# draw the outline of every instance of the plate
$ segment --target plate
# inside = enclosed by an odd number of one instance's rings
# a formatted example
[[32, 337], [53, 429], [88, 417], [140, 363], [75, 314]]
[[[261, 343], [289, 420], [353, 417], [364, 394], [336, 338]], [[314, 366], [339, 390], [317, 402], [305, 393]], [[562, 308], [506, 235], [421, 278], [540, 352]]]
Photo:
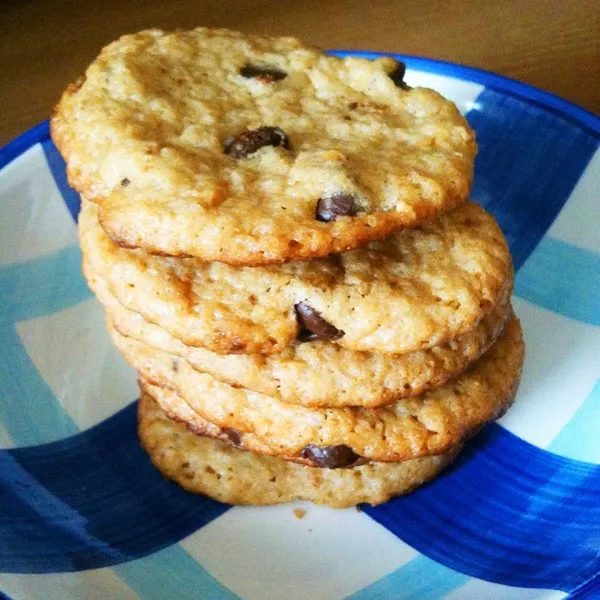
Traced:
[[[101, 309], [82, 280], [76, 230], [79, 199], [66, 183], [65, 166], [49, 138], [47, 122], [31, 130], [0, 151], [0, 589], [9, 598], [229, 599], [362, 600], [378, 598], [431, 600], [600, 598], [600, 118], [547, 93], [482, 71], [415, 57], [398, 57], [408, 65], [407, 83], [432, 87], [454, 100], [476, 130], [479, 147], [473, 197], [495, 215], [508, 238], [517, 271], [514, 305], [524, 327], [528, 353], [516, 406], [498, 423], [485, 428], [444, 476], [413, 494], [374, 508], [335, 510], [301, 503], [270, 508], [231, 507], [183, 492], [153, 469], [136, 439], [135, 376], [108, 341]], [[351, 53], [372, 58], [376, 53]]]

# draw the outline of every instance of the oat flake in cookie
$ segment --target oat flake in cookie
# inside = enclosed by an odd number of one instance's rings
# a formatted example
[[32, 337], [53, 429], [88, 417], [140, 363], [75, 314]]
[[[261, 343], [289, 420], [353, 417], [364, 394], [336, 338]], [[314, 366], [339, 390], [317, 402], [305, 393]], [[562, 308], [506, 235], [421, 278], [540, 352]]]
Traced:
[[100, 217], [103, 227], [119, 244], [164, 254], [193, 256], [238, 265], [259, 265], [299, 258], [319, 257], [353, 248], [406, 227], [415, 226], [468, 199], [476, 147], [473, 133], [454, 105], [432, 90], [403, 86], [398, 63], [389, 57], [375, 60], [331, 57], [294, 39], [247, 36], [234, 32], [201, 28], [188, 32], [166, 33], [155, 29], [123, 37], [105, 48], [79, 81], [68, 88], [57, 107], [51, 125], [53, 139], [67, 161], [70, 185], [101, 206]]

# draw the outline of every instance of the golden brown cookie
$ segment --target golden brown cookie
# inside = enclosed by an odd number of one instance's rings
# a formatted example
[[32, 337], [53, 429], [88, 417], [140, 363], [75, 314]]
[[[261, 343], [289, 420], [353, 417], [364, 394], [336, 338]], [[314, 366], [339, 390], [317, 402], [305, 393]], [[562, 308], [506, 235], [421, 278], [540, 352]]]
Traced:
[[156, 385], [173, 389], [203, 418], [223, 428], [233, 429], [240, 433], [244, 447], [249, 450], [269, 454], [308, 458], [316, 462], [330, 454], [339, 455], [339, 466], [346, 466], [362, 458], [377, 461], [400, 461], [444, 452], [487, 422], [500, 417], [512, 403], [519, 381], [524, 354], [522, 334], [518, 320], [513, 316], [498, 340], [482, 357], [456, 378], [418, 397], [401, 399], [387, 406], [375, 409], [357, 408], [310, 409], [278, 401], [266, 395], [235, 388], [192, 369], [187, 362], [120, 335], [113, 327], [108, 328], [117, 346], [145, 380]]
[[468, 199], [476, 150], [474, 134], [453, 103], [428, 88], [410, 89], [402, 83], [403, 66], [390, 57], [373, 60], [329, 56], [292, 38], [268, 38], [200, 28], [192, 31], [171, 33], [151, 30], [125, 36], [105, 47], [80, 80], [67, 88], [51, 121], [52, 138], [67, 161], [70, 185], [100, 205], [102, 225], [119, 244], [162, 254], [191, 256], [238, 265], [261, 265], [340, 252], [428, 220]]
[[315, 337], [332, 341], [351, 350], [384, 353], [402, 353], [438, 346], [472, 329], [490, 312], [512, 284], [512, 264], [506, 241], [492, 216], [472, 202], [444, 214], [434, 223], [397, 234], [385, 240], [371, 243], [364, 248], [325, 258], [263, 267], [236, 267], [190, 259], [154, 256], [143, 251], [119, 248], [98, 225], [96, 205], [85, 201], [79, 219], [80, 237], [86, 265], [85, 271], [106, 281], [110, 291], [124, 307], [142, 314], [146, 320], [163, 328], [187, 345], [204, 347], [218, 353], [278, 353], [297, 338], [305, 340]]
[[[288, 456], [284, 454], [278, 453], [277, 449], [269, 446], [252, 434], [240, 432], [232, 428], [220, 427], [208, 421], [195, 412], [185, 400], [176, 392], [171, 389], [154, 385], [139, 377], [138, 383], [143, 394], [147, 394], [154, 400], [170, 419], [185, 424], [188, 429], [197, 435], [220, 440], [240, 449], [245, 449], [245, 440], [255, 453], [266, 455], [274, 455], [283, 460], [287, 460], [314, 467], [329, 468], [343, 468], [349, 466], [340, 462], [339, 457], [330, 457], [326, 462], [322, 459], [315, 462], [309, 458], [304, 458], [300, 456]], [[352, 466], [369, 462], [365, 459], [352, 462]]]
[[142, 394], [138, 409], [140, 440], [155, 466], [167, 477], [176, 481], [188, 491], [203, 494], [224, 503], [264, 505], [304, 500], [337, 508], [344, 508], [360, 503], [380, 504], [395, 496], [407, 493], [434, 477], [453, 460], [460, 450], [458, 445], [441, 455], [419, 458], [395, 464], [371, 463], [348, 469], [315, 468], [267, 456], [260, 456], [234, 448], [224, 442], [197, 435], [191, 432], [182, 424], [171, 420], [147, 394]]
[[203, 348], [188, 346], [171, 335], [164, 329], [147, 321], [138, 313], [123, 308], [109, 291], [105, 282], [88, 271], [88, 283], [104, 306], [108, 316], [116, 328], [122, 335], [136, 339], [152, 347], [183, 358], [196, 370], [209, 373], [217, 379], [235, 386], [262, 393], [283, 401], [309, 407], [380, 406], [404, 397], [419, 395], [429, 389], [437, 387], [460, 372], [487, 350], [501, 332], [511, 312], [509, 301], [511, 288], [507, 287], [506, 297], [472, 330], [442, 345], [425, 350], [393, 355], [352, 351], [335, 344], [318, 340], [308, 343], [295, 343], [285, 348], [282, 353], [271, 355], [220, 355]]

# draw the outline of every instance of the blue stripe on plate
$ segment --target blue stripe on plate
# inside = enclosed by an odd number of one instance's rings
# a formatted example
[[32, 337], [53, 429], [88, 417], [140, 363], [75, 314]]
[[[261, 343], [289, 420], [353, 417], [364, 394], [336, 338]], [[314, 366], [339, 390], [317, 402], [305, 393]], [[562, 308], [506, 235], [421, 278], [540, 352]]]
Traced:
[[80, 208], [80, 198], [78, 193], [69, 186], [66, 175], [66, 164], [50, 138], [46, 138], [41, 144], [49, 167], [56, 184], [63, 198], [66, 205], [74, 220], [77, 220]]
[[410, 561], [394, 572], [368, 586], [355, 594], [348, 596], [346, 600], [386, 600], [392, 598], [396, 600], [438, 600], [465, 584], [470, 578], [428, 558], [424, 555], [420, 555]]
[[454, 467], [445, 475], [410, 495], [377, 507], [365, 507], [364, 511], [407, 543], [432, 559], [454, 570], [489, 581], [513, 586], [573, 590], [596, 574], [600, 568], [600, 505], [597, 501], [600, 493], [600, 467], [563, 458], [532, 446], [495, 424], [489, 426], [467, 446]]
[[568, 600], [598, 600], [600, 597], [600, 573], [580, 586], [568, 595]]
[[[119, 557], [120, 553], [88, 533], [86, 519], [51, 493], [17, 462], [11, 454], [5, 451], [0, 454], [0, 490], [4, 519], [19, 519], [19, 530], [15, 529], [16, 522], [8, 526], [2, 522], [2, 540], [3, 548], [16, 546], [23, 535], [35, 540], [36, 551], [40, 556], [59, 555], [68, 560], [69, 547], [84, 548], [87, 555], [108, 555], [113, 561]], [[44, 527], [39, 527], [40, 516], [44, 521]]]
[[523, 101], [486, 88], [473, 104], [480, 109], [468, 111], [467, 118], [476, 132], [479, 152], [476, 162], [472, 198], [494, 214], [505, 234], [512, 252], [514, 264], [517, 269], [523, 264], [554, 220], [581, 176], [599, 145], [597, 138], [573, 126], [562, 118]]
[[135, 405], [131, 405], [102, 423], [73, 437], [41, 446], [0, 451], [0, 505], [2, 509], [0, 520], [0, 572], [44, 573], [80, 570], [109, 566], [142, 557], [178, 542], [228, 510], [228, 506], [185, 492], [177, 485], [169, 482], [153, 467], [138, 441]]
[[[600, 438], [598, 434], [600, 421], [600, 379], [566, 426], [554, 439], [547, 449], [557, 454], [566, 455], [574, 459], [596, 463], [600, 462]], [[600, 348], [598, 348], [598, 357], [600, 360]]]
[[588, 324], [600, 326], [600, 255], [588, 250], [577, 247], [565, 242], [545, 236], [518, 272], [515, 283], [515, 291], [516, 295], [536, 305]]
[[174, 545], [159, 551], [141, 560], [116, 565], [113, 569], [129, 587], [145, 600], [163, 600], [169, 598], [175, 598], [179, 600], [235, 600], [239, 597], [219, 582], [179, 545]]

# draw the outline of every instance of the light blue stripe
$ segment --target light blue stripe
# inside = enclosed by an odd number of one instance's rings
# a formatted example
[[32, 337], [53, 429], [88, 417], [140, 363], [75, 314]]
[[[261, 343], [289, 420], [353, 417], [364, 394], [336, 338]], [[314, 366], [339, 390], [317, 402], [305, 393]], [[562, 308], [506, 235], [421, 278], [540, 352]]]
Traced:
[[550, 451], [572, 459], [595, 463], [600, 462], [600, 438], [598, 434], [598, 429], [600, 422], [600, 379], [596, 384], [572, 418], [564, 427], [547, 448]]
[[73, 245], [46, 256], [6, 266], [0, 268], [0, 290], [1, 294], [0, 311], [0, 320], [15, 322], [55, 313], [63, 309], [77, 304], [91, 297], [92, 295], [81, 274], [81, 252], [79, 246]]
[[180, 600], [234, 600], [240, 598], [225, 587], [209, 573], [191, 556], [179, 545], [174, 545], [141, 559], [117, 565], [113, 569], [127, 585], [145, 600], [163, 600], [167, 598], [176, 598]]
[[565, 316], [591, 325], [600, 326], [600, 255], [553, 238], [545, 236], [518, 272], [515, 283], [515, 291], [516, 295], [533, 304], [553, 311]]
[[468, 575], [462, 574], [442, 565], [423, 555], [419, 555], [392, 573], [347, 598], [346, 600], [380, 600], [392, 598], [396, 600], [437, 600], [461, 587], [471, 579]]
[[15, 329], [15, 322], [54, 313], [83, 301], [92, 296], [80, 272], [81, 256], [79, 246], [70, 246], [50, 255], [0, 268], [0, 288], [2, 295], [0, 306], [0, 392], [0, 421], [17, 446], [35, 445], [67, 437], [78, 432], [78, 427], [65, 411], [35, 367]]
[[14, 442], [18, 446], [36, 445], [63, 438], [76, 434], [79, 430], [76, 424], [66, 412], [32, 362], [12, 324], [4, 323], [0, 320], [0, 386], [0, 421]]

